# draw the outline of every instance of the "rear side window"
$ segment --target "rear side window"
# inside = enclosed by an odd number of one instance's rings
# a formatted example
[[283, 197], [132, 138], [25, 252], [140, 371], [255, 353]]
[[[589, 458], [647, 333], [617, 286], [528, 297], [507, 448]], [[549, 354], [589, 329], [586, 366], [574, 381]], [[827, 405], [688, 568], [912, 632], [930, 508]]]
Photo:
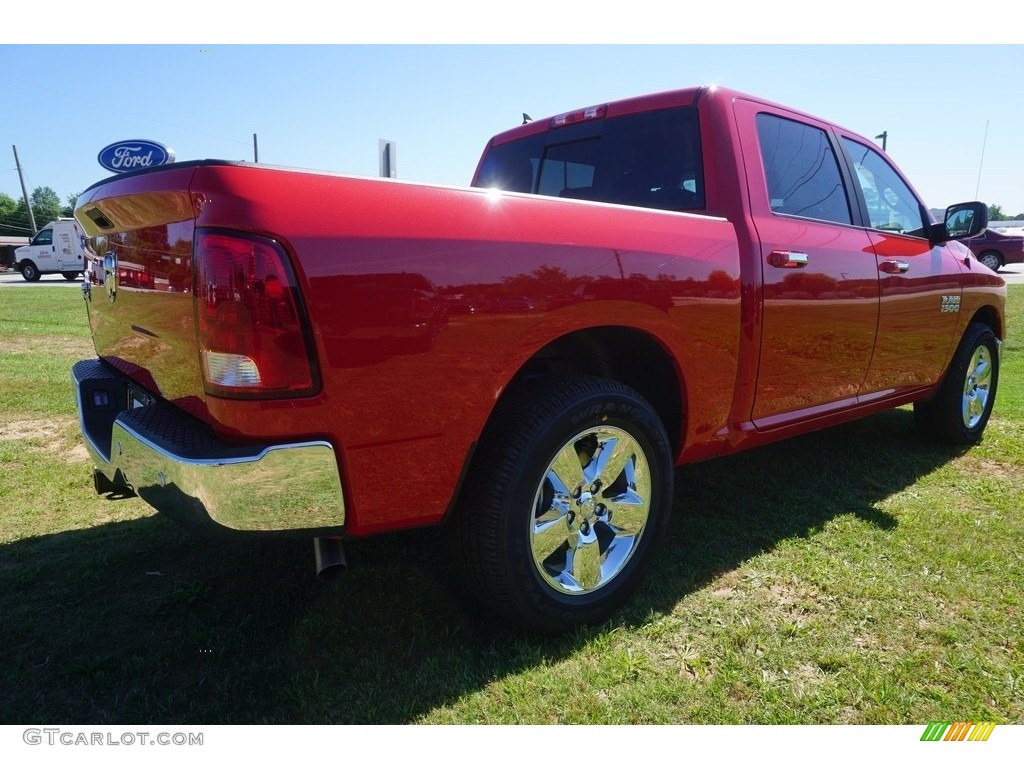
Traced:
[[591, 121], [559, 128], [492, 147], [484, 158], [475, 186], [676, 211], [704, 209], [705, 205], [699, 129], [696, 110], [689, 106]]
[[817, 127], [769, 114], [758, 114], [757, 129], [771, 210], [776, 213], [846, 224], [852, 223], [849, 205], [836, 157], [826, 133]]

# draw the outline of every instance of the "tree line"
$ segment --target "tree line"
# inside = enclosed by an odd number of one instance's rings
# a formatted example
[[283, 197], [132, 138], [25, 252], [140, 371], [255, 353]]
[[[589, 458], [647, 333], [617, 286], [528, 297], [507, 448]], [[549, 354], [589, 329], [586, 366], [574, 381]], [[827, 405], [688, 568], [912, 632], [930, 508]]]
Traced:
[[1008, 215], [1004, 214], [1001, 206], [995, 204], [991, 204], [988, 206], [989, 212], [989, 222], [1000, 221], [1020, 221], [1024, 220], [1024, 212], [1013, 215]]
[[[66, 202], [62, 204], [59, 196], [51, 187], [43, 186], [35, 189], [30, 196], [32, 210], [37, 229], [58, 218], [72, 216], [78, 195], [67, 196]], [[4, 193], [0, 193], [0, 236], [12, 236], [29, 237], [34, 234], [24, 198], [17, 200]]]

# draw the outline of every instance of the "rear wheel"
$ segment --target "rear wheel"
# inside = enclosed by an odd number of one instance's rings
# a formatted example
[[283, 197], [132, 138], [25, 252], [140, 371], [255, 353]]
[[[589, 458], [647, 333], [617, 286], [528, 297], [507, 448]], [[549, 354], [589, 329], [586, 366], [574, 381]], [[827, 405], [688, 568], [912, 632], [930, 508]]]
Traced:
[[667, 527], [672, 502], [673, 484], [671, 453], [665, 431], [650, 405], [634, 390], [611, 380], [588, 377], [534, 384], [515, 393], [502, 402], [477, 453], [452, 526], [469, 583], [489, 606], [519, 626], [550, 633], [566, 631], [577, 625], [598, 623], [617, 610], [640, 585]]
[[1002, 261], [998, 253], [991, 251], [986, 251], [978, 256], [978, 260], [984, 265], [993, 271], [997, 271], [1002, 265]]
[[981, 323], [970, 323], [954, 356], [942, 385], [931, 400], [914, 403], [915, 422], [925, 434], [951, 444], [968, 445], [979, 441], [989, 420], [994, 403], [998, 383], [999, 365], [998, 341], [991, 329]]
[[32, 282], [37, 282], [40, 278], [40, 273], [34, 262], [24, 262], [21, 267], [21, 273], [25, 281]]
[[66, 271], [61, 273], [65, 280], [70, 282], [76, 280], [81, 273], [80, 272]]

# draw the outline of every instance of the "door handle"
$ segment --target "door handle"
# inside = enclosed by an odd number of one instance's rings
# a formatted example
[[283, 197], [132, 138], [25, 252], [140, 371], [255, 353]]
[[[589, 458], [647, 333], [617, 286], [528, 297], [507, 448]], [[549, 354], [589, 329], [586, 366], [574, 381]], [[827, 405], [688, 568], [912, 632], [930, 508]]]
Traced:
[[780, 250], [774, 250], [766, 257], [770, 266], [781, 268], [801, 268], [807, 266], [809, 257], [806, 253]]
[[887, 259], [880, 262], [879, 267], [880, 271], [890, 274], [900, 274], [908, 272], [910, 268], [909, 262], [895, 259]]

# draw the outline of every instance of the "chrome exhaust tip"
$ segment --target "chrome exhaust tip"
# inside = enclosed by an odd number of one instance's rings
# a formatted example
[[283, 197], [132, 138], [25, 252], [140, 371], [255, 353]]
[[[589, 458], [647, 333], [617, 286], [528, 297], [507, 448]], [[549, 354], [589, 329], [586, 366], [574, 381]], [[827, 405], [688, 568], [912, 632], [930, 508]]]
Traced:
[[341, 537], [316, 537], [314, 541], [314, 547], [317, 576], [326, 579], [339, 575], [348, 568]]

